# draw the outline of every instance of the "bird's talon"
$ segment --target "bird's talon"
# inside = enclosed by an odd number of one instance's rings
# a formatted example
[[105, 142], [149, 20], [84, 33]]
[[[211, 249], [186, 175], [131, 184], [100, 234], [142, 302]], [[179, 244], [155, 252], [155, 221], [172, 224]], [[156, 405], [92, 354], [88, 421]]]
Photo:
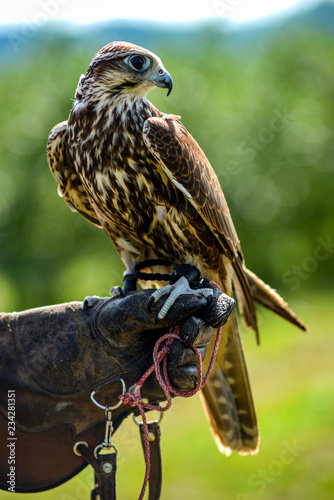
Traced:
[[110, 289], [109, 293], [112, 298], [121, 297], [123, 297], [123, 291], [121, 287], [119, 286], [115, 286]]
[[206, 298], [208, 302], [212, 300], [213, 294], [212, 289], [207, 288], [191, 289], [188, 280], [183, 275], [178, 281], [171, 285], [167, 285], [154, 292], [151, 296], [148, 303], [148, 307], [165, 295], [170, 294], [166, 301], [164, 305], [161, 309], [158, 315], [158, 319], [163, 319], [180, 295], [186, 295], [190, 294]]
[[151, 312], [151, 308], [153, 304], [155, 301], [155, 299], [154, 294], [152, 294], [147, 303], [147, 309], [150, 313]]
[[210, 294], [206, 297], [207, 301], [208, 306], [212, 301], [213, 299], [213, 294], [214, 293]]
[[158, 319], [162, 320], [166, 315], [169, 309], [169, 307], [166, 308], [165, 305], [160, 311], [158, 315]]

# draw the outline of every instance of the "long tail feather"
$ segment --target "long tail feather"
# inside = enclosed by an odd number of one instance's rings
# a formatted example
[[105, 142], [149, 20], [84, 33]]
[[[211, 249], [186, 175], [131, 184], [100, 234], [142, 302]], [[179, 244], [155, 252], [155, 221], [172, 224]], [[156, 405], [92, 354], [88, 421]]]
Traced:
[[247, 269], [245, 269], [249, 284], [253, 294], [254, 300], [287, 320], [301, 329], [307, 331], [307, 327], [289, 307], [283, 299], [278, 293], [265, 283], [253, 273]]
[[[252, 454], [258, 452], [259, 440], [259, 435], [257, 421], [245, 362], [242, 350], [238, 328], [236, 312], [233, 312], [228, 322], [223, 328], [223, 332], [214, 368], [206, 385], [202, 391], [202, 400], [205, 411], [210, 423], [211, 430], [215, 441], [220, 451], [228, 455], [234, 450], [240, 454]], [[210, 358], [210, 351], [205, 358], [205, 364]]]

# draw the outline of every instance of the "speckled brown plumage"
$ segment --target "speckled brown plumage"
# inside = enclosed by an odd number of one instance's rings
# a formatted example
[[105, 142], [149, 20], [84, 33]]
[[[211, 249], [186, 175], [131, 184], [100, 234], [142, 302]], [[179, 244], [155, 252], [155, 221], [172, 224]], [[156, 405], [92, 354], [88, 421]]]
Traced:
[[[146, 258], [164, 258], [177, 263], [188, 263], [196, 266], [204, 277], [217, 281], [225, 293], [231, 295], [235, 293], [245, 322], [257, 332], [254, 301], [258, 301], [300, 327], [306, 328], [277, 294], [254, 275], [246, 269], [239, 241], [218, 179], [203, 152], [176, 116], [164, 115], [145, 98], [148, 91], [155, 86], [171, 89], [171, 78], [156, 55], [140, 47], [123, 42], [114, 42], [101, 49], [93, 59], [86, 74], [81, 76], [75, 95], [76, 99], [68, 120], [54, 127], [50, 134], [47, 151], [49, 165], [58, 185], [59, 192], [72, 209], [77, 211], [91, 222], [103, 228], [115, 246], [127, 268], [131, 269]], [[225, 327], [214, 371], [203, 393], [204, 403], [215, 439], [220, 449], [228, 453], [233, 449], [242, 454], [257, 452], [259, 439], [256, 417], [238, 331], [236, 314]]]

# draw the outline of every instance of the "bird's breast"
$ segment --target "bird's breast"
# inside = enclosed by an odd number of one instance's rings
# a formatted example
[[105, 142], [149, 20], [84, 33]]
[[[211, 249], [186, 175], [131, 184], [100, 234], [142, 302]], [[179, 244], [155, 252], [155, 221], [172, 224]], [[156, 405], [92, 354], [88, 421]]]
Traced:
[[[208, 235], [207, 229], [197, 212], [160, 166], [144, 143], [142, 132], [143, 123], [139, 119], [119, 120], [119, 113], [111, 123], [105, 117], [98, 122], [90, 120], [88, 129], [84, 129], [84, 122], [78, 120], [72, 124], [77, 128], [72, 134], [73, 144], [71, 153], [80, 179], [100, 222], [115, 244], [117, 240], [127, 241], [136, 246], [153, 249], [156, 255], [178, 261], [196, 262], [196, 255], [202, 255], [205, 260], [212, 259], [212, 250], [215, 246]], [[121, 116], [126, 116], [124, 110]]]
[[92, 148], [84, 163], [91, 166], [86, 169], [81, 169], [82, 182], [100, 219], [111, 229], [121, 230], [133, 238], [148, 236], [164, 218], [162, 216], [163, 212], [168, 213], [171, 207], [176, 206], [179, 200], [179, 195], [175, 187], [171, 184], [162, 168], [156, 164], [140, 137], [124, 140], [124, 134], [120, 142], [115, 142], [110, 136], [110, 141], [105, 141], [104, 148], [99, 144]]

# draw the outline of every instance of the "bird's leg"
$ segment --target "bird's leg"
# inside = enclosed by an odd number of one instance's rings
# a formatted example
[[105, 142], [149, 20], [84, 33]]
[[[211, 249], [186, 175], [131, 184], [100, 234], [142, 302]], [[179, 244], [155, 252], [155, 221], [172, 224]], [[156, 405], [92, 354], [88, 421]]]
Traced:
[[170, 294], [158, 315], [158, 319], [163, 319], [171, 307], [180, 295], [191, 294], [207, 298], [207, 299], [213, 295], [213, 291], [208, 288], [191, 289], [189, 285], [200, 277], [200, 273], [195, 267], [188, 265], [178, 265], [171, 275], [171, 284], [165, 286], [154, 292], [151, 296], [147, 307], [151, 307], [152, 303], [158, 301], [163, 295]]
[[114, 286], [110, 291], [110, 295], [113, 297], [123, 297], [125, 292], [126, 293], [136, 291], [137, 279], [133, 271], [129, 270], [126, 270], [123, 274], [123, 289], [119, 286]]
[[123, 289], [122, 289], [124, 293], [135, 291], [136, 291], [137, 285], [137, 278], [134, 273], [134, 272], [130, 270], [126, 270], [123, 275]]
[[[124, 294], [127, 293], [131, 292], [136, 291], [137, 286], [137, 278], [134, 273], [130, 270], [126, 270], [123, 274], [123, 285], [122, 289], [120, 286], [115, 286], [111, 288], [110, 292], [109, 292], [112, 298], [120, 297], [124, 297]], [[93, 299], [89, 297], [90, 300]]]

